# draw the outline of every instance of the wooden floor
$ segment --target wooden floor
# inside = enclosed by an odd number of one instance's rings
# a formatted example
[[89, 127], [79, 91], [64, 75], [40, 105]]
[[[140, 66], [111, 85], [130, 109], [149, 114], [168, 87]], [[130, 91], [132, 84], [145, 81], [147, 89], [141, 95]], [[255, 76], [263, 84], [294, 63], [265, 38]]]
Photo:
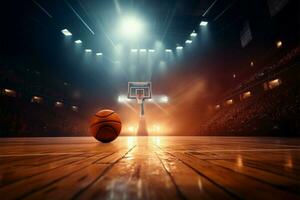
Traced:
[[0, 139], [0, 199], [92, 199], [156, 199], [160, 200], [195, 199], [300, 199], [300, 139], [259, 138], [233, 137], [121, 137], [109, 144], [102, 144], [89, 137], [80, 137], [76, 138], [24, 138], [20, 139], [12, 138]]

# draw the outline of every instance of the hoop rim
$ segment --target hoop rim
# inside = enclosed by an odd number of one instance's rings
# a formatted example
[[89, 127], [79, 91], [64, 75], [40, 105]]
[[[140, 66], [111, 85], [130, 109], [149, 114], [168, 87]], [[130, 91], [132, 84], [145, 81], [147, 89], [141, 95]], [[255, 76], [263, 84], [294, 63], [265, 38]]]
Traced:
[[140, 104], [145, 100], [143, 99], [145, 99], [143, 94], [137, 94], [136, 97], [137, 103]]

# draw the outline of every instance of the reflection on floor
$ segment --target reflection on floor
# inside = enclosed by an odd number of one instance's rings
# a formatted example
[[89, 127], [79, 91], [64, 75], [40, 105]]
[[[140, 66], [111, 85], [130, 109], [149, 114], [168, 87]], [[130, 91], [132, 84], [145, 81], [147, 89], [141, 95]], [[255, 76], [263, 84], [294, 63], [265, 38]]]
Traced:
[[300, 139], [229, 137], [120, 137], [115, 141], [109, 144], [102, 144], [89, 137], [68, 138], [25, 138], [21, 139], [11, 138], [0, 139], [0, 189], [1, 199], [123, 199], [233, 199], [300, 199]]

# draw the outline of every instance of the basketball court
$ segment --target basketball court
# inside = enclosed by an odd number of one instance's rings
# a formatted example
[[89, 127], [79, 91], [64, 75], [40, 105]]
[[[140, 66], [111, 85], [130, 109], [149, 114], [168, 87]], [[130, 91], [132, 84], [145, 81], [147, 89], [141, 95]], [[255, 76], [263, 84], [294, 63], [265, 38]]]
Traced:
[[105, 0], [31, 0], [27, 1], [5, 1], [1, 4], [3, 20], [0, 43], [0, 200], [176, 200], [228, 199], [267, 200], [300, 200], [300, 0]]
[[1, 199], [269, 199], [272, 193], [272, 199], [300, 199], [300, 159], [300, 139], [241, 137], [164, 137], [120, 137], [111, 143], [105, 144], [97, 142], [93, 137], [36, 138], [1, 138], [0, 143], [0, 187]]

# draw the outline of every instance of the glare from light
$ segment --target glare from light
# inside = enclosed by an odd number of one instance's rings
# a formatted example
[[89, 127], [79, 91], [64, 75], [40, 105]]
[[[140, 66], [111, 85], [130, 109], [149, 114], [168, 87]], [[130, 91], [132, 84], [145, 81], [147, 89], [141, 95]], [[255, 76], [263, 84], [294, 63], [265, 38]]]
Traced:
[[64, 28], [61, 32], [66, 36], [72, 36], [72, 34], [69, 30], [65, 29]]
[[147, 52], [147, 50], [145, 49], [140, 49], [140, 52]]
[[153, 53], [156, 51], [153, 49], [149, 49], [148, 52]]
[[[132, 137], [127, 137], [127, 146], [128, 148], [132, 148], [136, 143], [136, 137], [134, 137], [130, 136]], [[133, 133], [135, 133], [134, 128], [134, 127], [129, 126], [132, 128], [127, 127], [129, 128], [127, 128], [128, 132]]]
[[158, 137], [153, 137], [153, 141], [155, 145], [160, 145], [160, 137], [156, 136]]
[[122, 33], [126, 36], [134, 39], [135, 38], [141, 34], [143, 29], [143, 25], [141, 21], [137, 18], [132, 16], [130, 17], [126, 17], [122, 20], [121, 25], [121, 29]]
[[4, 89], [4, 94], [7, 96], [16, 97], [16, 91], [9, 89]]
[[150, 127], [151, 132], [155, 133], [159, 133], [161, 129], [160, 125], [155, 124], [153, 125], [152, 125], [151, 129]]
[[189, 35], [192, 37], [196, 37], [197, 35], [198, 34], [194, 31]]
[[128, 126], [127, 130], [129, 131], [127, 132], [131, 132], [134, 133], [136, 131], [136, 127], [134, 126]]
[[158, 125], [154, 125], [153, 127], [155, 131], [158, 131], [156, 132], [160, 131], [160, 126]]
[[104, 54], [99, 52], [95, 54], [97, 55], [95, 56], [102, 56]]
[[241, 155], [239, 154], [237, 158], [237, 159], [236, 163], [238, 167], [243, 167], [244, 165], [243, 164], [243, 160]]
[[139, 49], [131, 49], [131, 52], [136, 53], [138, 50]]
[[118, 98], [118, 102], [121, 103], [123, 103], [127, 101], [127, 96], [123, 95], [120, 95]]
[[5, 93], [10, 93], [15, 91], [8, 89], [4, 89]]
[[82, 44], [82, 41], [81, 40], [77, 40], [76, 39], [75, 44]]
[[74, 105], [70, 107], [72, 108], [71, 109], [76, 112], [77, 110], [78, 112], [79, 107]]
[[63, 105], [63, 103], [59, 101], [58, 101], [56, 102], [55, 103], [55, 107], [62, 107]]
[[206, 21], [201, 21], [200, 24], [200, 26], [207, 26], [208, 22]]
[[34, 96], [31, 98], [37, 100], [41, 99], [41, 97], [35, 96]]
[[177, 46], [176, 49], [178, 50], [182, 50], [184, 48], [181, 46]]
[[173, 51], [170, 49], [167, 49], [164, 51], [169, 53]]
[[90, 49], [85, 49], [86, 54], [87, 53], [91, 53], [93, 51]]
[[128, 130], [129, 132], [133, 132], [134, 131], [134, 127], [130, 126], [129, 125]]
[[231, 99], [230, 99], [226, 101], [226, 104], [229, 105], [233, 104], [233, 100]]
[[31, 100], [32, 103], [41, 103], [42, 101], [42, 97], [37, 96], [33, 96]]
[[282, 40], [281, 42], [280, 40], [276, 42], [276, 44], [277, 48], [281, 48], [282, 46]]
[[185, 43], [187, 44], [191, 44], [192, 42], [192, 40], [186, 40]]
[[160, 99], [160, 102], [163, 103], [167, 103], [169, 100], [170, 99], [166, 96], [162, 96]]

